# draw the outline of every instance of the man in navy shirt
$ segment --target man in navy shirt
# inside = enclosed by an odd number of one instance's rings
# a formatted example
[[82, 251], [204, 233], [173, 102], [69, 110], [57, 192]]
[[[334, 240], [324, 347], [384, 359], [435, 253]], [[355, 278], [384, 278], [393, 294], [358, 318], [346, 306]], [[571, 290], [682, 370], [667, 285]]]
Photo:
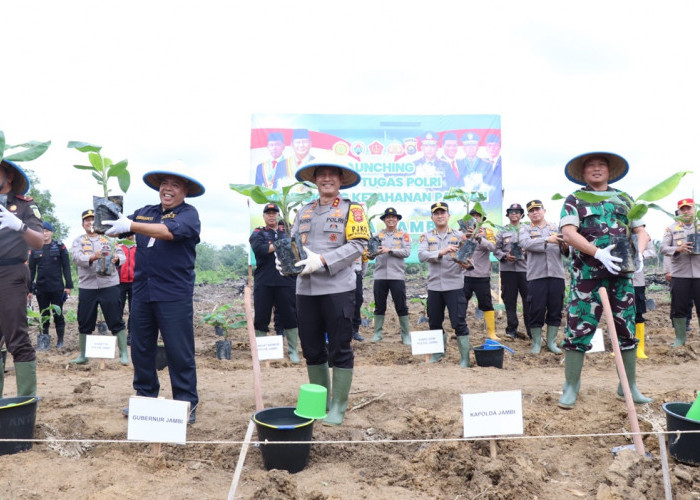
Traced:
[[200, 196], [206, 191], [201, 183], [179, 172], [165, 171], [150, 171], [142, 179], [151, 188], [159, 191], [160, 204], [144, 206], [127, 218], [122, 213], [117, 221], [103, 221], [112, 227], [106, 234], [114, 235], [126, 232], [135, 232], [137, 244], [131, 315], [132, 337], [132, 360], [134, 367], [133, 386], [139, 396], [158, 397], [160, 386], [156, 369], [156, 349], [158, 334], [160, 330], [167, 355], [173, 399], [190, 402], [189, 423], [195, 423], [195, 413], [198, 402], [196, 369], [194, 355], [193, 300], [195, 274], [194, 269], [197, 245], [201, 226], [197, 210], [191, 205], [184, 202], [184, 198]]

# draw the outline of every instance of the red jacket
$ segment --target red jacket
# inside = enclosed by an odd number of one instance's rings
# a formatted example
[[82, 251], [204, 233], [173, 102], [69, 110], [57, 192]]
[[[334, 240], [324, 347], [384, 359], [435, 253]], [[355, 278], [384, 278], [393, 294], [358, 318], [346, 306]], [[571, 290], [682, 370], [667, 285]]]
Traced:
[[136, 249], [136, 245], [126, 246], [128, 245], [121, 245], [123, 251], [126, 257], [125, 262], [120, 266], [119, 271], [120, 279], [120, 283], [132, 283], [134, 279], [135, 255]]

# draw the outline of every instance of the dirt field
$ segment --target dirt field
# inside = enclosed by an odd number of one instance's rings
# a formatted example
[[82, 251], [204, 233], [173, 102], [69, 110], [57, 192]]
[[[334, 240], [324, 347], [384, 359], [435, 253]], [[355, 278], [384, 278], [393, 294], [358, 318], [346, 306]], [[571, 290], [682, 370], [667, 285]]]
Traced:
[[[236, 498], [300, 498], [309, 499], [540, 498], [656, 499], [665, 497], [657, 435], [645, 436], [644, 443], [652, 458], [643, 458], [630, 451], [613, 458], [611, 447], [632, 443], [627, 436], [555, 437], [576, 434], [622, 433], [631, 428], [624, 403], [615, 396], [617, 378], [612, 357], [607, 352], [587, 355], [578, 404], [568, 412], [555, 406], [564, 380], [562, 358], [544, 350], [539, 356], [531, 355], [529, 341], [521, 339], [509, 343], [516, 354], [507, 354], [503, 369], [475, 367], [460, 369], [455, 338], [450, 338], [445, 360], [430, 365], [399, 342], [397, 319], [390, 304], [382, 343], [370, 344], [371, 327], [361, 328], [367, 342], [355, 343], [356, 365], [349, 410], [341, 427], [314, 426], [315, 441], [347, 441], [351, 443], [312, 445], [308, 468], [297, 474], [264, 470], [260, 449], [249, 448]], [[225, 498], [229, 490], [241, 445], [223, 442], [242, 442], [254, 408], [253, 379], [246, 331], [233, 332], [233, 357], [229, 362], [215, 359], [213, 327], [202, 325], [195, 330], [200, 399], [196, 423], [188, 428], [187, 439], [199, 443], [163, 446], [161, 456], [153, 457], [151, 445], [136, 443], [36, 443], [31, 451], [0, 457], [0, 498], [112, 499], [121, 498]], [[101, 371], [97, 359], [82, 367], [67, 364], [77, 350], [77, 324], [68, 326], [66, 350], [38, 353], [38, 392], [42, 399], [37, 413], [36, 438], [46, 439], [126, 440], [127, 422], [121, 412], [131, 394], [132, 370], [111, 359]], [[655, 402], [637, 407], [642, 431], [666, 430], [666, 418], [660, 406], [669, 401], [691, 401], [700, 385], [698, 324], [695, 320], [686, 347], [673, 350], [667, 292], [652, 293], [657, 309], [647, 314], [647, 360], [638, 362], [638, 386]], [[388, 444], [384, 440], [436, 440], [462, 437], [461, 393], [522, 389], [525, 435], [534, 439], [498, 440], [496, 457], [491, 457], [488, 441], [433, 441]], [[305, 366], [279, 360], [261, 371], [265, 407], [294, 406], [299, 386], [307, 381]], [[700, 469], [670, 460], [670, 475], [675, 499], [700, 498]], [[221, 303], [242, 301], [240, 283], [196, 288], [197, 316]], [[484, 337], [483, 321], [475, 319], [470, 305], [471, 346], [479, 345]], [[5, 378], [5, 397], [16, 393], [12, 362]], [[427, 329], [427, 324], [416, 325], [423, 306], [410, 303], [412, 328]], [[167, 369], [161, 372], [162, 397], [171, 397]], [[503, 333], [506, 315], [497, 313], [497, 330]], [[365, 298], [371, 297], [371, 282], [367, 279]], [[408, 294], [425, 293], [418, 284]]]

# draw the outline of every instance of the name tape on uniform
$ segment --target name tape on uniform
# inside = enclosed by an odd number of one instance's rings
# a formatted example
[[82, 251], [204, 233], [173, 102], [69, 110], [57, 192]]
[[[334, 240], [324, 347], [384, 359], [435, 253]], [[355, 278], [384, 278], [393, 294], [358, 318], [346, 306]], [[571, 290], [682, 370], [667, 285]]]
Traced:
[[522, 395], [521, 390], [510, 391], [492, 392], [472, 394], [462, 394], [463, 430], [464, 437], [478, 437], [502, 435], [524, 434], [522, 403]]
[[112, 335], [86, 335], [86, 350], [85, 355], [89, 358], [113, 359], [115, 357], [116, 347], [116, 337]]
[[410, 332], [412, 353], [414, 355], [442, 353], [446, 352], [443, 340], [443, 334], [442, 330], [430, 330], [426, 331], [414, 331]]
[[159, 398], [132, 396], [129, 400], [128, 431], [127, 436], [128, 440], [166, 443], [185, 444], [186, 440], [187, 424], [189, 416], [190, 403], [186, 401], [171, 400]]
[[274, 335], [272, 336], [268, 336], [256, 337], [256, 340], [259, 360], [269, 360], [282, 359], [284, 358], [283, 345], [283, 335]]

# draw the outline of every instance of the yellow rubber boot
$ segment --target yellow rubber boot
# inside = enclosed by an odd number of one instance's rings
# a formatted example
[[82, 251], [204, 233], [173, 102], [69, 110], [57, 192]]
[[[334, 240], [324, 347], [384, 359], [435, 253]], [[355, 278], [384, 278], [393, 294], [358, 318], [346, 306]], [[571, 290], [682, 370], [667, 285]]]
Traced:
[[635, 336], [639, 341], [637, 346], [636, 355], [638, 359], [647, 359], [648, 357], [645, 353], [645, 323], [636, 323], [635, 328]]
[[491, 310], [492, 311], [484, 311], [484, 320], [486, 325], [487, 333], [488, 338], [499, 342], [502, 340], [496, 336], [495, 331], [495, 311]]

